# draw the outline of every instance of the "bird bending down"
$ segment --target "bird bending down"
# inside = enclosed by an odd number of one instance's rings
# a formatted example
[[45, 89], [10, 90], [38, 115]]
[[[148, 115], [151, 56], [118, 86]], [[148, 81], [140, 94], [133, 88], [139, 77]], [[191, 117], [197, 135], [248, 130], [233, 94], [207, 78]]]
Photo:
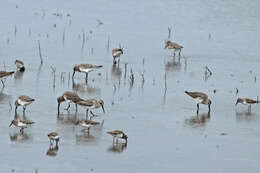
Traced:
[[[81, 131], [86, 131], [86, 129], [88, 134], [90, 129], [90, 128], [101, 124], [98, 122], [86, 119], [81, 119], [83, 120], [77, 120], [75, 124], [75, 125], [79, 125], [83, 127], [84, 129]], [[103, 122], [102, 123], [103, 125]]]
[[118, 138], [124, 139], [127, 144], [127, 141], [128, 137], [123, 131], [119, 130], [115, 130], [111, 131], [108, 131], [107, 133], [113, 136], [113, 144], [115, 139], [116, 139], [116, 143], [118, 143]]
[[113, 62], [113, 64], [117, 64], [116, 58], [117, 60], [118, 58], [118, 65], [120, 61], [119, 57], [120, 59], [120, 57], [123, 53], [123, 48], [116, 48], [112, 50]]
[[20, 72], [24, 72], [25, 70], [25, 69], [23, 61], [19, 60], [15, 60], [15, 64], [17, 68]]
[[164, 49], [168, 48], [169, 50], [172, 49], [173, 49], [174, 53], [174, 58], [175, 56], [175, 52], [178, 51], [179, 51], [179, 57], [181, 52], [181, 51], [183, 47], [183, 46], [180, 45], [174, 42], [172, 42], [168, 40], [168, 41], [165, 42], [165, 48]]
[[185, 91], [185, 93], [194, 99], [195, 99], [195, 100], [197, 104], [197, 114], [199, 111], [199, 104], [203, 104], [208, 105], [208, 109], [210, 110], [208, 110], [210, 113], [211, 107], [210, 109], [211, 104], [211, 100], [209, 99], [207, 94], [200, 92], [191, 92]]
[[94, 116], [98, 116], [96, 115], [92, 112], [92, 110], [97, 109], [101, 107], [104, 113], [105, 113], [104, 105], [104, 101], [101, 99], [88, 99], [86, 100], [81, 100], [77, 102], [77, 104], [83, 107], [87, 108], [86, 111], [86, 117], [88, 120], [88, 113], [89, 109], [91, 114], [92, 114], [92, 117], [90, 119]]
[[25, 128], [26, 128], [30, 125], [34, 123], [34, 122], [27, 120], [13, 119], [15, 120], [12, 120], [10, 125], [8, 126], [11, 127], [12, 125], [16, 125], [15, 126], [20, 128], [20, 132], [22, 133], [24, 129]]
[[17, 108], [20, 106], [23, 106], [23, 112], [25, 112], [27, 106], [29, 105], [34, 101], [36, 100], [28, 96], [26, 96], [22, 95], [24, 96], [19, 96], [17, 100], [15, 102], [15, 112], [17, 112]]
[[52, 132], [48, 134], [48, 137], [50, 141], [50, 145], [52, 146], [54, 141], [56, 142], [56, 146], [58, 146], [59, 138], [59, 136], [57, 132]]
[[92, 71], [100, 68], [104, 66], [100, 65], [96, 65], [88, 64], [78, 64], [80, 65], [75, 65], [73, 69], [73, 72], [72, 79], [74, 79], [75, 72], [81, 72], [86, 73], [86, 77], [85, 79], [87, 84], [88, 78], [88, 73]]
[[70, 106], [70, 103], [73, 103], [71, 102], [75, 103], [76, 109], [76, 113], [77, 111], [77, 102], [81, 100], [82, 100], [75, 92], [67, 91], [63, 93], [62, 96], [61, 96], [57, 98], [58, 106], [58, 116], [60, 113], [60, 104], [63, 102], [68, 101], [68, 108], [67, 106], [66, 110], [69, 110]]
[[3, 81], [3, 79], [13, 74], [15, 72], [13, 71], [9, 72], [5, 71], [0, 71], [0, 79], [2, 83], [3, 87], [5, 87], [5, 85]]
[[260, 101], [247, 98], [238, 98], [235, 105], [237, 106], [238, 103], [240, 103], [244, 105], [248, 105], [248, 110], [250, 113], [251, 109], [251, 105], [253, 104], [257, 104], [260, 103]]

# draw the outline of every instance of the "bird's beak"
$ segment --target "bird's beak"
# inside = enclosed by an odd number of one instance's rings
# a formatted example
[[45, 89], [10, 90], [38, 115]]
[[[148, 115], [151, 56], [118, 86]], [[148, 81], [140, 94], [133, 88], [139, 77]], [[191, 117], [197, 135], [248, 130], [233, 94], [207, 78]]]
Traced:
[[235, 106], [237, 106], [238, 102], [236, 102]]
[[169, 46], [165, 45], [164, 49], [165, 49]]
[[12, 123], [8, 126], [11, 127], [13, 123], [14, 122], [10, 122]]
[[104, 105], [102, 103], [101, 108], [102, 106], [103, 113], [105, 113]]

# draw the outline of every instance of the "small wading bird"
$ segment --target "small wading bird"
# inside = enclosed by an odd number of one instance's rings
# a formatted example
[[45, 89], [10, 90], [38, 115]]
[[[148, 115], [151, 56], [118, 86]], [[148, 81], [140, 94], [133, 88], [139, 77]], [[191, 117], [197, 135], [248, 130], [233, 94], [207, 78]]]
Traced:
[[5, 71], [0, 71], [0, 79], [2, 83], [3, 87], [5, 87], [5, 85], [3, 81], [3, 79], [4, 79], [9, 76], [13, 74], [15, 72], [13, 71], [9, 72]]
[[74, 79], [75, 72], [81, 72], [86, 73], [86, 77], [85, 79], [87, 84], [88, 78], [88, 73], [92, 71], [100, 68], [104, 66], [100, 65], [96, 65], [88, 64], [78, 64], [80, 65], [75, 65], [73, 69], [73, 72], [72, 79]]
[[120, 59], [120, 57], [123, 53], [123, 48], [116, 48], [112, 50], [113, 62], [113, 64], [117, 64], [116, 58], [117, 60], [118, 58], [118, 65], [120, 61], [119, 57]]
[[238, 103], [240, 103], [244, 105], [247, 105], [248, 106], [248, 110], [250, 113], [251, 109], [251, 105], [253, 104], [257, 104], [260, 103], [260, 101], [247, 98], [238, 98], [235, 105], [237, 106]]
[[81, 100], [77, 102], [77, 104], [83, 107], [84, 107], [88, 108], [86, 110], [86, 118], [88, 118], [88, 112], [90, 109], [90, 113], [93, 115], [91, 116], [98, 116], [96, 115], [92, 112], [92, 110], [97, 109], [101, 107], [104, 113], [105, 113], [104, 105], [104, 101], [101, 99], [88, 99], [86, 100]]
[[179, 57], [181, 52], [181, 51], [183, 47], [183, 46], [180, 45], [174, 42], [172, 42], [168, 40], [168, 41], [165, 42], [165, 48], [164, 49], [168, 48], [169, 50], [172, 49], [173, 49], [174, 53], [174, 58], [175, 56], [175, 52], [178, 51], [179, 51]]
[[15, 120], [12, 120], [10, 125], [8, 126], [11, 127], [12, 125], [16, 125], [15, 126], [20, 128], [20, 132], [22, 133], [24, 129], [25, 128], [26, 128], [30, 125], [34, 123], [34, 122], [27, 120], [13, 119]]
[[19, 96], [17, 100], [15, 102], [15, 112], [17, 112], [17, 108], [20, 106], [23, 106], [23, 112], [25, 112], [27, 106], [29, 105], [34, 101], [36, 100], [32, 98], [31, 98], [28, 96]]
[[116, 138], [116, 143], [118, 143], [118, 139], [120, 138], [125, 140], [126, 144], [127, 142], [128, 136], [122, 131], [118, 130], [114, 130], [112, 131], [108, 131], [107, 133], [113, 136], [113, 142], [114, 144]]
[[194, 99], [195, 99], [195, 100], [197, 104], [197, 114], [199, 111], [199, 104], [203, 104], [208, 105], [208, 109], [210, 110], [208, 110], [210, 113], [211, 107], [210, 109], [211, 104], [211, 100], [208, 98], [207, 94], [199, 92], [191, 92], [185, 91], [185, 93]]
[[24, 72], [25, 70], [24, 63], [23, 62], [19, 60], [15, 60], [15, 64], [17, 68], [20, 72]]
[[54, 141], [56, 142], [56, 146], [58, 146], [59, 138], [59, 136], [57, 132], [52, 132], [48, 134], [48, 137], [50, 141], [50, 145], [52, 146]]
[[[88, 134], [90, 129], [90, 128], [96, 126], [100, 125], [100, 123], [98, 122], [86, 119], [81, 119], [83, 120], [77, 120], [75, 124], [75, 125], [79, 125], [83, 127], [84, 129], [81, 130], [82, 132], [87, 131]], [[101, 126], [103, 126], [103, 122], [105, 121], [102, 121]]]
[[63, 95], [57, 98], [58, 106], [58, 116], [60, 113], [60, 104], [63, 102], [68, 101], [68, 108], [67, 106], [66, 110], [69, 110], [70, 106], [70, 103], [73, 103], [71, 102], [75, 103], [76, 109], [76, 113], [77, 111], [77, 102], [81, 100], [82, 100], [75, 92], [67, 91], [63, 93]]

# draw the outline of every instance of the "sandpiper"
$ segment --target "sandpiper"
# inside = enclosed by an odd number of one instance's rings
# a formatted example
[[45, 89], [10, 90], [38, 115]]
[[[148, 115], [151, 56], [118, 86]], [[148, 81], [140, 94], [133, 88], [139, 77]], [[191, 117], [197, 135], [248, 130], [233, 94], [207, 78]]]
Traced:
[[58, 146], [59, 138], [59, 136], [57, 132], [52, 132], [48, 134], [48, 137], [50, 141], [50, 145], [53, 145], [54, 140], [56, 142], [56, 146]]
[[65, 109], [68, 110], [69, 110], [70, 106], [70, 102], [71, 103], [73, 102], [74, 104], [75, 102], [76, 110], [77, 113], [77, 104], [76, 102], [80, 101], [81, 100], [82, 100], [75, 92], [67, 91], [63, 93], [62, 96], [61, 96], [57, 98], [58, 106], [58, 116], [60, 113], [60, 104], [65, 101], [68, 101], [69, 103], [67, 108]]
[[111, 131], [108, 131], [107, 133], [113, 136], [113, 144], [115, 139], [116, 139], [116, 143], [118, 143], [118, 138], [120, 138], [124, 139], [127, 144], [127, 141], [128, 137], [123, 131], [119, 130], [115, 130]]
[[0, 79], [4, 88], [5, 85], [3, 81], [3, 79], [13, 74], [15, 72], [13, 71], [9, 72], [5, 71], [0, 71]]
[[117, 63], [116, 60], [118, 57], [118, 64], [120, 60], [119, 57], [120, 59], [120, 57], [123, 53], [123, 48], [116, 48], [112, 50], [113, 62], [113, 64], [116, 64]]
[[256, 104], [260, 103], [260, 101], [247, 98], [238, 98], [235, 105], [238, 105], [236, 104], [240, 103], [244, 105], [248, 105], [248, 111], [251, 111], [251, 106], [252, 104]]
[[96, 65], [88, 64], [78, 64], [80, 65], [75, 65], [73, 69], [73, 72], [72, 79], [74, 79], [75, 72], [81, 72], [86, 73], [86, 79], [85, 79], [87, 83], [88, 77], [88, 73], [92, 71], [100, 68], [104, 66], [100, 65]]
[[25, 70], [25, 69], [23, 61], [19, 60], [15, 60], [15, 64], [18, 70], [22, 72], [26, 71]]
[[194, 99], [195, 99], [196, 103], [197, 103], [197, 114], [199, 110], [199, 104], [203, 104], [208, 105], [209, 113], [211, 109], [210, 108], [211, 104], [211, 100], [209, 99], [207, 94], [200, 92], [191, 92], [185, 91], [185, 93]]
[[[101, 124], [98, 122], [86, 119], [80, 119], [82, 120], [77, 120], [75, 124], [75, 125], [79, 125], [85, 128], [81, 131], [86, 131], [86, 129], [88, 134], [91, 126], [92, 127], [99, 125]], [[103, 122], [102, 123], [103, 125]]]
[[30, 125], [34, 123], [35, 122], [33, 122], [29, 120], [25, 120], [16, 119], [12, 120], [10, 125], [9, 126], [10, 128], [13, 124], [14, 125], [20, 128], [20, 132], [22, 133], [24, 128], [26, 128]]
[[24, 96], [19, 96], [17, 100], [15, 102], [15, 112], [17, 112], [18, 105], [19, 107], [20, 105], [23, 106], [23, 112], [25, 112], [26, 107], [29, 105], [34, 101], [36, 100], [28, 96], [22, 95]]
[[180, 45], [174, 42], [172, 42], [168, 40], [168, 41], [165, 42], [165, 49], [168, 48], [169, 49], [173, 49], [174, 51], [174, 55], [175, 57], [175, 52], [178, 51], [179, 51], [179, 57], [181, 52], [181, 51], [183, 47], [183, 46]]
[[86, 118], [88, 118], [88, 112], [90, 109], [90, 113], [93, 115], [91, 116], [97, 116], [91, 111], [94, 109], [100, 108], [100, 106], [105, 114], [104, 103], [105, 102], [101, 99], [97, 99], [91, 98], [93, 99], [81, 100], [76, 103], [79, 105], [87, 108], [86, 113]]

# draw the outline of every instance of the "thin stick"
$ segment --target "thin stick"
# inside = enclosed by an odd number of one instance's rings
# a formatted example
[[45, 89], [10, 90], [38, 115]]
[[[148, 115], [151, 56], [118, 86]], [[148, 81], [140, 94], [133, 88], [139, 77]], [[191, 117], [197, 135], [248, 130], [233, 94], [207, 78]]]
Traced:
[[38, 39], [38, 45], [39, 51], [39, 55], [41, 62], [42, 65], [43, 63], [43, 62], [41, 50], [40, 41]]

